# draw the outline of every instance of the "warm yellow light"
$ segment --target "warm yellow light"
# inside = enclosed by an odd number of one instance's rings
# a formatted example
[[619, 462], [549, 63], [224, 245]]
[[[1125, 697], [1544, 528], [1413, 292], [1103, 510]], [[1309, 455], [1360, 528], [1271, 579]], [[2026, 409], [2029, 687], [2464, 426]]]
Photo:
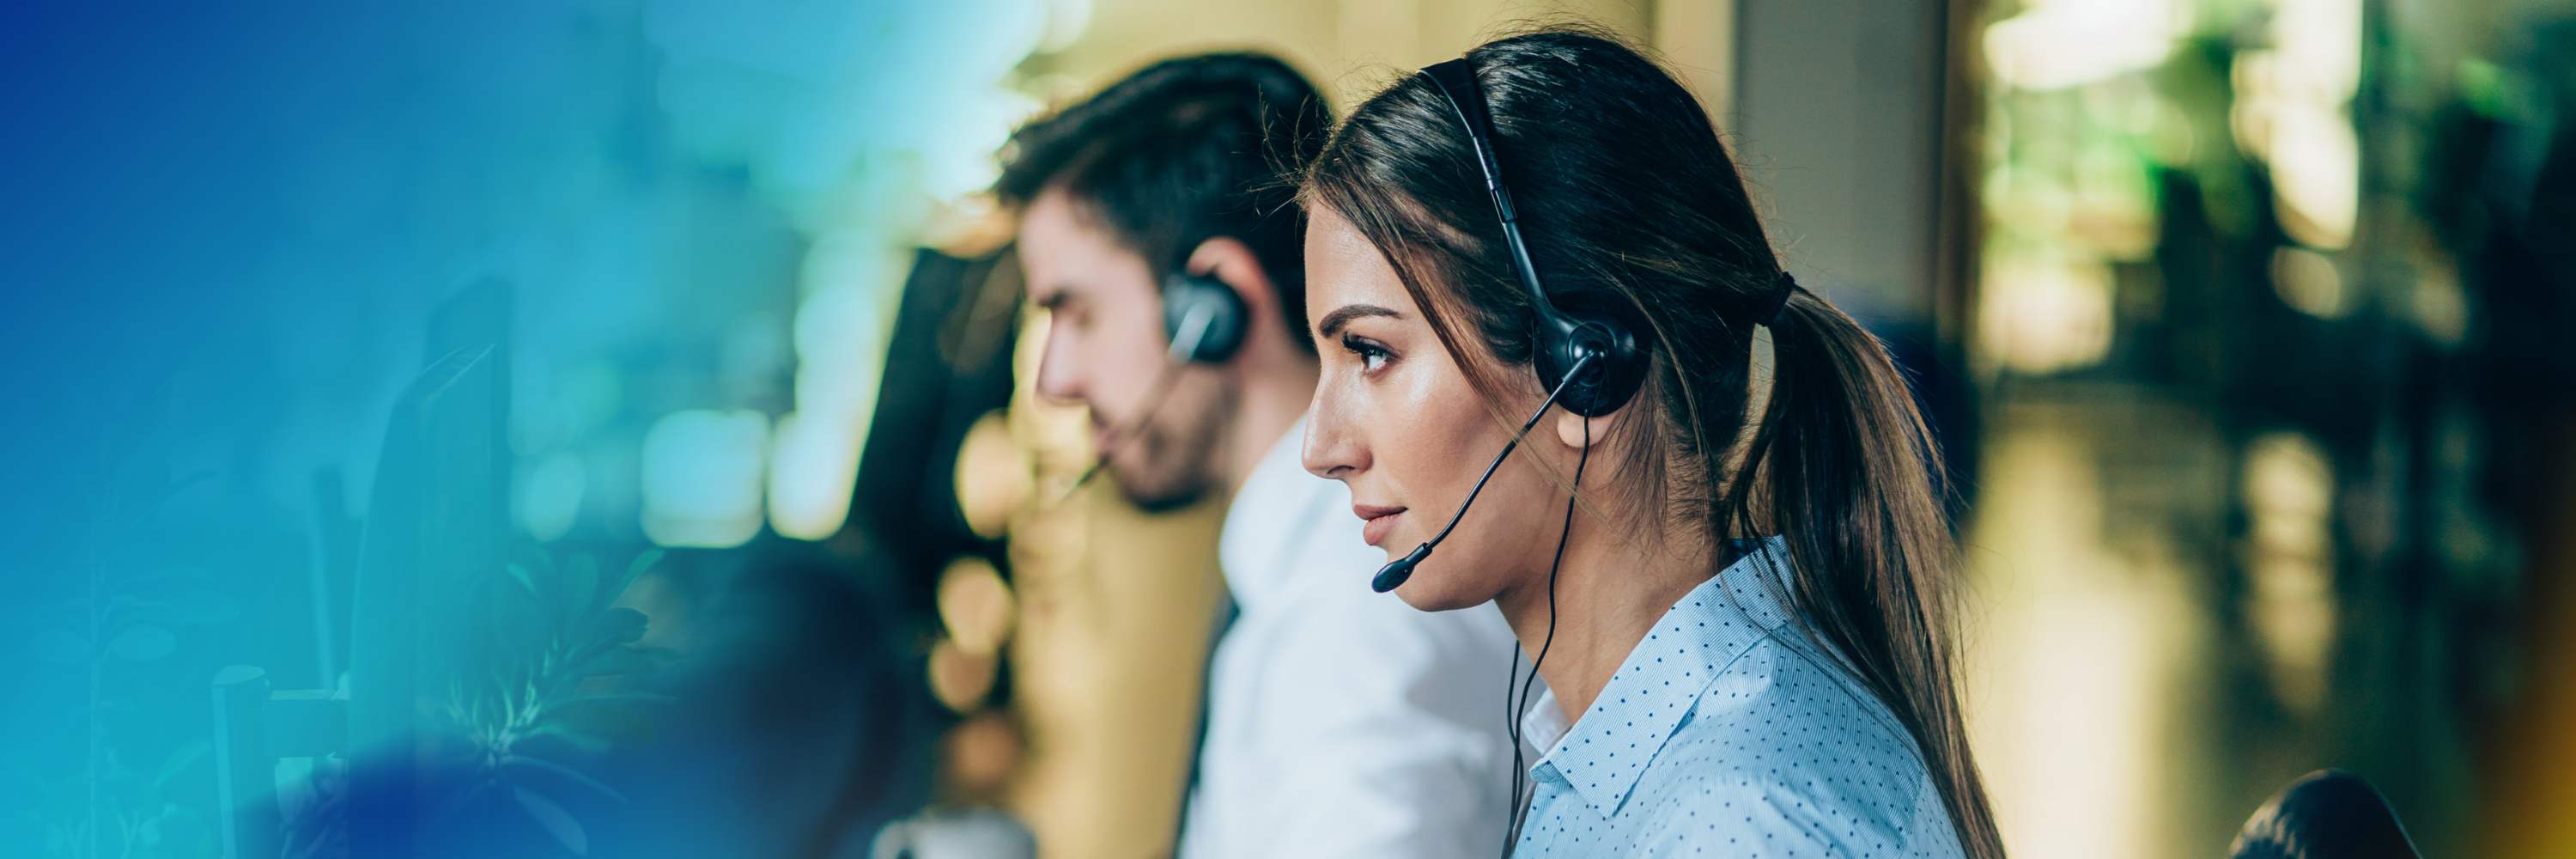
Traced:
[[2187, 4], [2160, 0], [2034, 0], [2022, 13], [1988, 27], [1983, 38], [1985, 54], [1996, 80], [2008, 87], [2037, 90], [2072, 87], [2161, 64], [2190, 25], [2191, 15]]
[[2230, 124], [2242, 150], [2265, 161], [2272, 173], [2276, 214], [2285, 232], [2300, 243], [2314, 248], [2341, 249], [2350, 243], [2357, 222], [2360, 166], [2358, 136], [2348, 109], [2359, 81], [2361, 36], [2359, 0], [2280, 0], [2268, 28], [2273, 48], [2243, 52], [2234, 64]]
[[2339, 318], [2348, 312], [2350, 305], [2344, 281], [2333, 261], [2319, 252], [2298, 247], [2277, 248], [2271, 262], [2271, 278], [2275, 291], [2286, 304], [2302, 312], [2322, 318]]
[[979, 418], [968, 430], [961, 442], [955, 465], [954, 481], [959, 509], [973, 532], [988, 539], [999, 538], [1006, 531], [1012, 513], [1025, 504], [1032, 490], [1030, 464], [1026, 455], [1013, 443], [1002, 413], [997, 411]]
[[947, 783], [962, 797], [987, 801], [1006, 788], [1026, 756], [1026, 744], [1017, 725], [1009, 715], [997, 710], [970, 716], [951, 729], [944, 742]]
[[2316, 443], [2299, 433], [2279, 432], [2259, 436], [2248, 445], [2244, 466], [2243, 499], [2248, 508], [2260, 514], [2323, 519], [2331, 507], [2332, 473]]
[[1008, 638], [1013, 618], [1013, 594], [991, 563], [980, 558], [964, 557], [950, 563], [943, 572], [937, 589], [937, 605], [942, 622], [959, 648], [973, 655], [994, 655]]
[[2333, 473], [2322, 449], [2309, 436], [2279, 431], [2256, 438], [2246, 449], [2242, 490], [2251, 521], [2251, 538], [2242, 553], [2252, 584], [2248, 598], [2248, 616], [2264, 653], [2275, 696], [2294, 712], [2313, 713], [2322, 704], [2336, 614], [2330, 590]]
[[2284, 96], [2316, 103], [2339, 104], [2349, 101], [2357, 91], [2361, 71], [2362, 13], [2360, 0], [2277, 0], [2269, 30], [2282, 62], [2279, 70]]
[[2258, 159], [2268, 157], [2271, 145], [2272, 113], [2276, 109], [2275, 96], [2280, 88], [2276, 81], [2277, 57], [2270, 50], [2254, 49], [2237, 54], [2230, 71], [2232, 95], [2229, 117], [2230, 130], [2241, 152]]
[[2467, 338], [2469, 323], [2467, 301], [2454, 268], [2447, 265], [2432, 265], [2424, 268], [2421, 278], [2413, 286], [2410, 297], [2413, 316], [2424, 333], [2436, 342], [2449, 346], [2460, 346]]
[[2132, 148], [2103, 138], [2081, 148], [2074, 163], [2072, 210], [2065, 224], [2067, 236], [2079, 246], [2110, 260], [2135, 261], [2149, 259], [2158, 245], [2159, 217], [2150, 169]]
[[929, 682], [935, 697], [953, 711], [964, 713], [978, 709], [992, 687], [998, 672], [997, 656], [970, 654], [951, 640], [943, 640], [935, 644], [928, 658]]
[[2111, 337], [2113, 283], [2109, 268], [2099, 260], [2081, 258], [2000, 260], [1986, 270], [1980, 304], [1980, 339], [1987, 354], [2013, 370], [2040, 374], [2096, 364], [2108, 353]]
[[1984, 495], [1971, 538], [1972, 584], [1978, 607], [1965, 657], [1968, 724], [2007, 845], [2015, 855], [2142, 859], [2178, 852], [2163, 840], [2178, 809], [2161, 786], [2172, 783], [2179, 757], [2169, 748], [2177, 706], [2207, 685], [2190, 672], [2205, 659], [2206, 629], [2192, 601], [2189, 575], [2147, 552], [2114, 550], [2105, 523], [2113, 522], [2100, 442], [2062, 423], [2027, 420], [2001, 429], [1988, 452]]
[[2351, 120], [2341, 109], [2289, 102], [2273, 113], [2267, 159], [2273, 175], [2276, 213], [2286, 234], [2298, 242], [2315, 248], [2340, 249], [2350, 244], [2357, 221], [2360, 161], [2358, 137]]

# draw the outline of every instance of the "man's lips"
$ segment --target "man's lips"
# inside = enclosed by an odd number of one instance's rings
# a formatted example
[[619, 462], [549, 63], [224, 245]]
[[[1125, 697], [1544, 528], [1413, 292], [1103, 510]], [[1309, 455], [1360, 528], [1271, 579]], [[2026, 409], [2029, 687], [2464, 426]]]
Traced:
[[1354, 504], [1352, 510], [1354, 514], [1365, 521], [1363, 536], [1366, 543], [1375, 546], [1383, 542], [1396, 525], [1407, 508]]

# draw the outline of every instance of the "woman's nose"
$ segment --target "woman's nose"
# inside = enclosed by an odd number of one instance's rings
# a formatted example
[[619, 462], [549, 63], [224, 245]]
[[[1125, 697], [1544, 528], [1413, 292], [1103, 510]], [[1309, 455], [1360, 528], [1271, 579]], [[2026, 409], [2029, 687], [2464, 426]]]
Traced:
[[1311, 474], [1330, 479], [1344, 479], [1366, 470], [1369, 464], [1367, 449], [1341, 404], [1321, 387], [1311, 407], [1301, 450], [1301, 463]]

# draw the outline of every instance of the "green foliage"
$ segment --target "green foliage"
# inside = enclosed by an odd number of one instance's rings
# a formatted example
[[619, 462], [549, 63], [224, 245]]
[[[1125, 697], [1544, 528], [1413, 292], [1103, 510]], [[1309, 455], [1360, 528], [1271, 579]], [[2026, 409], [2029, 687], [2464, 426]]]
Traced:
[[633, 680], [670, 660], [669, 651], [641, 645], [650, 622], [642, 612], [614, 603], [663, 557], [658, 550], [645, 551], [608, 576], [591, 554], [574, 554], [559, 563], [550, 555], [532, 550], [522, 552], [477, 588], [474, 614], [491, 622], [489, 631], [470, 644], [479, 652], [465, 662], [467, 673], [448, 682], [440, 729], [463, 741], [458, 745], [479, 774], [453, 802], [463, 804], [500, 795], [570, 854], [586, 854], [589, 841], [585, 827], [568, 808], [577, 806], [571, 793], [623, 803], [623, 795], [580, 768], [582, 759], [611, 748], [617, 739], [643, 727], [644, 708], [668, 701], [664, 696], [633, 690]]

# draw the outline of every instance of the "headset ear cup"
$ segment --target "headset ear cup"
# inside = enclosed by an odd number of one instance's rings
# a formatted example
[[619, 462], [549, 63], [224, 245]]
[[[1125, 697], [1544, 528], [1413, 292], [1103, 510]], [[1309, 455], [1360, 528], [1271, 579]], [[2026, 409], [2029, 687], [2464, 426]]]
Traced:
[[1595, 384], [1593, 401], [1587, 404], [1586, 416], [1599, 416], [1617, 410], [1633, 399], [1641, 388], [1650, 363], [1648, 354], [1638, 343], [1628, 326], [1612, 323], [1597, 323], [1605, 341], [1602, 347], [1606, 354], [1601, 374]]
[[1586, 417], [1600, 417], [1623, 407], [1642, 386], [1648, 359], [1626, 326], [1611, 321], [1572, 314], [1541, 312], [1534, 366], [1542, 385], [1552, 390], [1586, 353], [1595, 356], [1581, 377], [1568, 386], [1558, 401], [1561, 408]]
[[1189, 352], [1174, 357], [1194, 363], [1219, 364], [1231, 359], [1240, 349], [1245, 338], [1248, 312], [1241, 295], [1230, 286], [1215, 278], [1202, 275], [1176, 274], [1167, 279], [1163, 291], [1164, 327], [1170, 343], [1194, 343]]

